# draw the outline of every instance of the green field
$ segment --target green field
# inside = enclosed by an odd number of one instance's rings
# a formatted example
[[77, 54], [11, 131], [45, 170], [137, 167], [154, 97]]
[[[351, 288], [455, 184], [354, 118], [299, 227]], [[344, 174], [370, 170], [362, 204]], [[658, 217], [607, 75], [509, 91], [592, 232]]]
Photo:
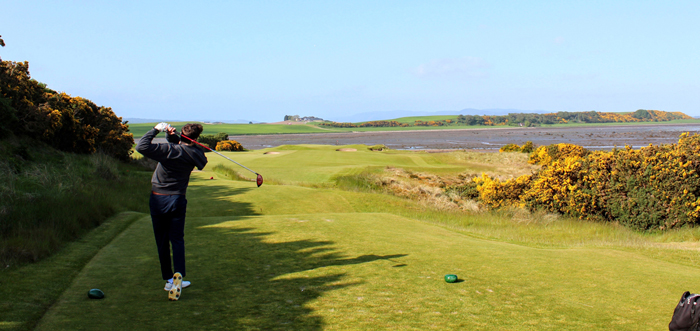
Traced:
[[458, 118], [458, 115], [438, 115], [434, 116], [423, 116], [403, 117], [394, 119], [392, 119], [401, 123], [408, 123], [412, 124], [416, 121], [441, 121], [450, 119], [455, 120]]
[[[337, 131], [318, 127], [314, 125], [306, 124], [284, 125], [286, 124], [206, 124], [202, 123], [204, 127], [204, 132], [201, 134], [215, 134], [220, 132], [224, 132], [230, 135], [265, 134], [279, 134], [302, 133], [320, 133]], [[134, 124], [128, 123], [130, 131], [137, 138], [142, 136], [148, 131], [154, 127], [156, 123], [138, 123]], [[173, 126], [177, 128], [179, 132], [183, 125], [190, 123], [201, 123], [195, 121], [191, 122], [168, 122]]]
[[[179, 329], [290, 330], [423, 330], [427, 329], [498, 330], [664, 330], [683, 291], [697, 291], [699, 258], [696, 246], [700, 231], [687, 229], [662, 234], [639, 233], [613, 225], [583, 222], [545, 214], [531, 214], [510, 210], [499, 212], [452, 212], [438, 210], [428, 204], [384, 194], [335, 188], [336, 177], [368, 171], [379, 172], [387, 166], [445, 175], [486, 171], [502, 175], [528, 171], [525, 154], [459, 152], [435, 154], [398, 151], [370, 152], [364, 145], [346, 146], [303, 145], [225, 154], [262, 174], [267, 182], [259, 189], [253, 182], [229, 180], [211, 169], [218, 164], [229, 166], [245, 176], [253, 175], [210, 152], [206, 170], [193, 173], [188, 195], [187, 244], [188, 278], [192, 283], [178, 302], [169, 302], [160, 275], [149, 215], [124, 212], [45, 261], [0, 273], [0, 294], [5, 301], [0, 301], [0, 330], [32, 329], [45, 330]], [[102, 300], [87, 299], [87, 290], [100, 287], [107, 296]], [[443, 278], [445, 274], [456, 273], [462, 281], [449, 285]], [[352, 152], [335, 151], [339, 147], [357, 150]]]

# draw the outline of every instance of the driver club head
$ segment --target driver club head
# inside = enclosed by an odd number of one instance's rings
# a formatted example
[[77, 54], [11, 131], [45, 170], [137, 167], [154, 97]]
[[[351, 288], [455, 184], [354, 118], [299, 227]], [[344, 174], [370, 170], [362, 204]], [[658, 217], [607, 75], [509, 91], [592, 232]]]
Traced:
[[258, 174], [257, 173], [257, 178], [256, 182], [258, 187], [260, 187], [263, 183], [263, 179], [262, 175]]

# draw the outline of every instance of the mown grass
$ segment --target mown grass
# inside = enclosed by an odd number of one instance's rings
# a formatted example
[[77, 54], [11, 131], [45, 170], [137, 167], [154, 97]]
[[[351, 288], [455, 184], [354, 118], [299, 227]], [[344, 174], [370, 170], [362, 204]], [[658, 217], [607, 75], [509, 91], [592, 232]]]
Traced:
[[[244, 152], [222, 152], [227, 156], [263, 175], [267, 179], [289, 184], [319, 184], [331, 182], [336, 176], [357, 173], [367, 168], [383, 169], [388, 166], [423, 172], [439, 173], [445, 175], [454, 175], [466, 172], [477, 174], [484, 172], [490, 175], [503, 176], [516, 176], [528, 173], [534, 168], [526, 163], [527, 155], [519, 153], [470, 153], [461, 151], [446, 153], [432, 153], [388, 150], [382, 151], [370, 151], [366, 145], [348, 145], [338, 146], [316, 145], [285, 145], [273, 148]], [[215, 155], [207, 154], [211, 166], [225, 164], [237, 167], [228, 161]], [[242, 177], [253, 179], [254, 175], [244, 170], [240, 171]], [[341, 149], [357, 150], [348, 152]]]
[[[67, 289], [38, 323], [36, 329], [207, 329], [294, 330], [447, 329], [486, 330], [500, 329], [556, 330], [657, 330], [666, 327], [680, 294], [698, 284], [697, 229], [683, 229], [665, 233], [639, 233], [615, 225], [583, 222], [547, 214], [529, 214], [517, 209], [494, 212], [454, 212], [429, 203], [378, 193], [374, 187], [359, 188], [368, 176], [400, 164], [427, 172], [453, 168], [469, 169], [475, 164], [505, 176], [518, 166], [519, 160], [504, 161], [505, 154], [474, 155], [397, 152], [336, 152], [337, 146], [304, 146], [226, 154], [281, 184], [257, 187], [252, 182], [227, 180], [211, 171], [223, 159], [211, 154], [206, 170], [193, 173], [188, 195], [188, 217], [186, 227], [188, 278], [193, 284], [178, 302], [168, 302], [162, 287], [149, 218], [145, 214], [97, 253], [87, 264], [79, 261], [69, 267], [77, 273], [73, 283], [56, 286]], [[47, 259], [29, 269], [20, 268], [3, 282], [4, 298], [19, 297], [13, 280], [23, 276], [23, 284], [39, 293]], [[0, 301], [12, 314], [0, 316], [0, 326], [10, 329], [23, 329], [36, 323], [37, 315], [21, 311], [11, 303]], [[87, 300], [86, 292], [91, 288], [102, 288], [108, 296], [103, 300]], [[448, 285], [441, 278], [448, 273], [455, 273], [464, 281]], [[60, 253], [53, 258], [71, 259]]]
[[[145, 217], [143, 213], [129, 212], [123, 212], [109, 219], [78, 240], [68, 243], [49, 257], [38, 262], [21, 266], [0, 268], [0, 324], [0, 330], [33, 330], [37, 323], [49, 308], [56, 303], [65, 290], [74, 282], [75, 278], [98, 252], [131, 225], [136, 220]], [[77, 329], [85, 329], [84, 326]]]
[[[525, 222], [506, 214], [493, 214], [474, 220], [473, 215], [446, 214], [408, 200], [380, 194], [278, 185], [256, 188], [253, 183], [209, 179], [207, 172], [195, 173], [190, 192], [187, 229], [189, 272], [193, 284], [178, 303], [167, 302], [158, 273], [156, 254], [144, 242], [152, 241], [149, 218], [139, 220], [103, 250], [91, 261], [38, 325], [39, 330], [79, 328], [88, 320], [95, 329], [110, 329], [113, 325], [130, 328], [166, 329], [173, 326], [204, 329], [327, 330], [390, 329], [542, 329], [649, 330], [664, 328], [681, 292], [700, 280], [696, 266], [656, 257], [642, 247], [653, 242], [642, 235], [627, 234], [615, 235], [615, 229], [601, 224], [589, 224], [570, 230], [568, 235], [549, 236], [566, 227], [566, 219]], [[105, 290], [108, 298], [102, 301], [87, 300], [85, 290], [95, 287]], [[512, 233], [527, 230], [520, 240], [509, 240], [499, 235], [482, 236], [478, 231]], [[448, 273], [457, 273], [463, 282], [448, 285], [441, 278]], [[606, 245], [585, 243], [595, 238]], [[625, 242], [630, 248], [620, 247], [614, 240]], [[541, 239], [556, 245], [542, 245]]]

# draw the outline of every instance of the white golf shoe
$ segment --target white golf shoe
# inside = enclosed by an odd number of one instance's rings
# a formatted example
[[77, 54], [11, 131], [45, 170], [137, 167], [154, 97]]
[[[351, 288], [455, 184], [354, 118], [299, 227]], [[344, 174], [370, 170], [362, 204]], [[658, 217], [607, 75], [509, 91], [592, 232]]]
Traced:
[[172, 301], [177, 301], [181, 297], [182, 291], [182, 275], [178, 272], [176, 272], [173, 276], [171, 289], [168, 292], [168, 299]]
[[[172, 280], [171, 278], [170, 280], [166, 281], [164, 288], [165, 291], [169, 291], [171, 290], [173, 285]], [[191, 283], [190, 281], [185, 281], [183, 280], [181, 284], [181, 287], [184, 288], [188, 287], [192, 284]]]

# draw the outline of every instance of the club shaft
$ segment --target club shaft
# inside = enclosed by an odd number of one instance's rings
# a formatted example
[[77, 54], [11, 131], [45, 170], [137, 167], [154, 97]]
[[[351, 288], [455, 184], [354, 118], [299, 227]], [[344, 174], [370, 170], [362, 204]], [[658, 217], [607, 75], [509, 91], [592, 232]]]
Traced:
[[258, 173], [246, 167], [232, 159], [208, 147], [188, 137], [181, 134], [180, 135], [181, 138], [185, 138], [192, 142], [196, 143], [198, 145], [203, 147], [232, 162], [259, 176], [259, 174]]

